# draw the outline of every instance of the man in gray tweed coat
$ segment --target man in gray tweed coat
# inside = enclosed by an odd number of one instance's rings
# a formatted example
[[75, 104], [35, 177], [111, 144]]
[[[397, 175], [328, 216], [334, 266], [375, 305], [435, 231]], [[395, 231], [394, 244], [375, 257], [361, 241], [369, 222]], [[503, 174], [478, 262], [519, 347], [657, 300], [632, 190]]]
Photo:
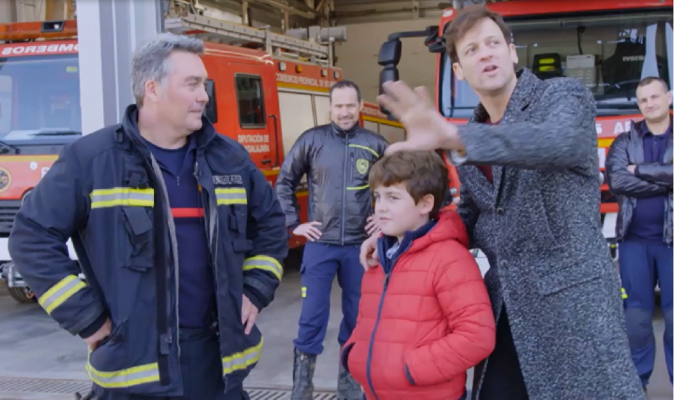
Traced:
[[[598, 222], [600, 189], [595, 122], [596, 109], [593, 96], [577, 79], [559, 78], [542, 81], [525, 69], [516, 74], [514, 66], [518, 61], [509, 30], [500, 16], [482, 7], [472, 7], [460, 12], [445, 34], [448, 55], [454, 60], [453, 69], [458, 78], [466, 80], [482, 100], [469, 124], [457, 127], [443, 119], [437, 112], [423, 88], [413, 90], [400, 81], [386, 83], [380, 102], [404, 124], [408, 131], [408, 141], [390, 145], [388, 151], [446, 149], [457, 166], [461, 185], [459, 210], [475, 247], [485, 252], [491, 266], [485, 277], [497, 323], [497, 341], [494, 353], [476, 367], [472, 398], [483, 400], [643, 400], [645, 396], [630, 355], [624, 320], [619, 279]], [[361, 260], [365, 267], [373, 262], [372, 238], [362, 245]]]

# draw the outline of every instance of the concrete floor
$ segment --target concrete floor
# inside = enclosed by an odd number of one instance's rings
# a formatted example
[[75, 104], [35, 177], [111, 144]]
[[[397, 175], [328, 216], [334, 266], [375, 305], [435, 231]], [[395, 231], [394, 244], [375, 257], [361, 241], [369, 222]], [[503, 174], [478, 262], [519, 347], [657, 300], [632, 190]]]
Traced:
[[[86, 348], [84, 342], [62, 330], [36, 305], [16, 304], [6, 293], [4, 287], [0, 287], [0, 378], [9, 377], [43, 379], [61, 379], [86, 380], [87, 376], [83, 368], [86, 360]], [[296, 271], [288, 271], [273, 304], [259, 316], [259, 325], [266, 339], [261, 361], [246, 382], [248, 387], [289, 388], [292, 383], [292, 341], [296, 334], [301, 301], [299, 275]], [[339, 349], [337, 341], [337, 333], [341, 316], [339, 287], [335, 284], [332, 294], [332, 303], [329, 327], [325, 343], [325, 352], [318, 360], [314, 383], [317, 389], [334, 389], [336, 385]], [[672, 399], [672, 387], [669, 382], [662, 352], [662, 336], [664, 325], [662, 318], [658, 316], [655, 323], [655, 329], [658, 346], [655, 369], [649, 389], [650, 400]], [[53, 395], [46, 397], [5, 397], [0, 390], [0, 400], [11, 398], [61, 400]], [[472, 373], [468, 374], [468, 387], [472, 381]], [[73, 399], [72, 394], [62, 398]]]

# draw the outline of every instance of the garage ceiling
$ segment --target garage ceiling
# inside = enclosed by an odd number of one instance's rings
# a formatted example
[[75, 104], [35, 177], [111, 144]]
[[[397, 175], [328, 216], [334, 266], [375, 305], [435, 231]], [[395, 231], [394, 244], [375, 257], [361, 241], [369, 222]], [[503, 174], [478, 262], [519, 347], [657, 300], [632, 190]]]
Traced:
[[413, 19], [438, 19], [444, 9], [454, 6], [458, 7], [462, 3], [466, 6], [474, 4], [494, 3], [508, 0], [357, 0], [189, 0], [208, 7], [212, 7], [241, 16], [248, 10], [250, 17], [254, 21], [266, 24], [273, 28], [295, 28], [318, 24], [323, 26], [332, 25], [346, 25], [356, 23], [395, 21]]
[[379, 22], [413, 19], [439, 18], [444, 9], [454, 7], [460, 7], [462, 2], [465, 7], [475, 4], [495, 3], [510, 0], [446, 0], [442, 1], [432, 0], [335, 0], [335, 8], [331, 16], [341, 25], [356, 23]]

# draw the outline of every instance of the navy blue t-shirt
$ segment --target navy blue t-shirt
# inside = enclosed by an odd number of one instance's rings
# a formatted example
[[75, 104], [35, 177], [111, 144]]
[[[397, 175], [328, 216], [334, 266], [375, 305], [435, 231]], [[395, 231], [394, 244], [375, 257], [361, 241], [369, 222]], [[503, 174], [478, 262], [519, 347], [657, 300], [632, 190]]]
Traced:
[[[637, 199], [636, 207], [634, 211], [626, 237], [626, 239], [645, 241], [656, 243], [663, 243], [663, 233], [665, 218], [665, 206], [668, 195], [659, 195], [653, 197]], [[643, 135], [644, 163], [662, 163], [664, 155], [666, 151], [668, 141], [672, 135], [672, 123], [664, 134], [655, 135], [649, 131], [647, 125], [642, 123]]]
[[166, 186], [176, 229], [179, 262], [179, 318], [181, 327], [194, 328], [206, 327], [213, 321], [211, 315], [215, 310], [215, 287], [213, 275], [209, 262], [209, 252], [198, 185], [194, 173], [196, 142], [195, 137], [190, 137], [186, 145], [178, 149], [164, 149], [146, 141], [151, 151], [161, 168]]

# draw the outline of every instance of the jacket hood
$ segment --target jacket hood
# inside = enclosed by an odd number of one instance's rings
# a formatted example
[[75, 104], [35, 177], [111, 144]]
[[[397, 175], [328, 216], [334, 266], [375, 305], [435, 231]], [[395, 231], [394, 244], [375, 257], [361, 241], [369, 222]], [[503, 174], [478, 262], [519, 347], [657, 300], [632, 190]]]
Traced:
[[453, 240], [458, 242], [465, 247], [469, 247], [469, 241], [467, 231], [461, 219], [457, 213], [452, 211], [442, 211], [435, 219], [431, 220], [414, 232], [406, 232], [399, 244], [395, 237], [381, 235], [377, 243], [377, 250], [379, 258], [379, 262], [385, 274], [389, 274], [393, 267], [394, 262], [401, 254], [406, 253], [410, 254], [418, 252], [423, 252], [426, 248], [435, 243]]
[[468, 248], [469, 244], [469, 237], [465, 226], [459, 215], [453, 211], [446, 210], [440, 212], [437, 218], [437, 222], [433, 228], [425, 235], [415, 240], [409, 250], [411, 252], [421, 251], [434, 243], [452, 240], [459, 242], [463, 246]]

